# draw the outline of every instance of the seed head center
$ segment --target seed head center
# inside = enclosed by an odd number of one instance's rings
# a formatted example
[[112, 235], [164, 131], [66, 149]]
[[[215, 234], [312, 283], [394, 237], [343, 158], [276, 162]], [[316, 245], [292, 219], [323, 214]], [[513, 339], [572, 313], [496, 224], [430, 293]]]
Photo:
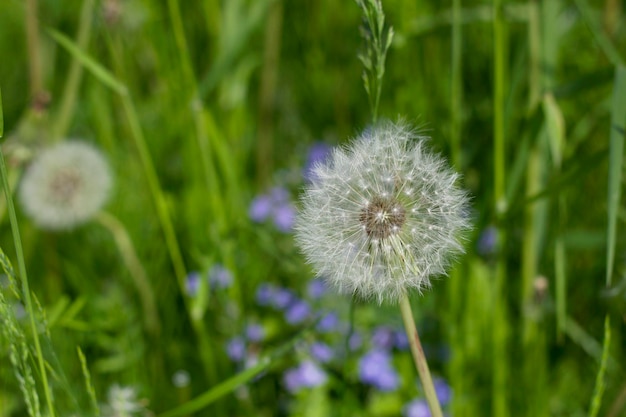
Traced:
[[366, 207], [362, 209], [359, 219], [364, 228], [367, 235], [373, 239], [384, 239], [398, 232], [404, 223], [406, 218], [406, 210], [397, 200], [378, 197], [375, 197]]
[[60, 203], [68, 203], [74, 199], [82, 185], [82, 179], [78, 173], [69, 169], [67, 170], [61, 170], [55, 173], [50, 180], [49, 188], [50, 198]]

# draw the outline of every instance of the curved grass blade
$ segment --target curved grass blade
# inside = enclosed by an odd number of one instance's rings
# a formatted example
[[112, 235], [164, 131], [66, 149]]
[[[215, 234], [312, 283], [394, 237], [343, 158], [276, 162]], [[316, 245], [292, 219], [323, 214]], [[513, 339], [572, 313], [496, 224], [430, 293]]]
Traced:
[[278, 348], [270, 354], [260, 359], [256, 365], [243, 371], [228, 379], [207, 391], [203, 394], [178, 407], [158, 415], [157, 417], [176, 417], [189, 415], [204, 408], [233, 391], [240, 386], [250, 381], [256, 376], [270, 367], [278, 359], [291, 350], [296, 343], [301, 339], [309, 329], [305, 329], [288, 342]]

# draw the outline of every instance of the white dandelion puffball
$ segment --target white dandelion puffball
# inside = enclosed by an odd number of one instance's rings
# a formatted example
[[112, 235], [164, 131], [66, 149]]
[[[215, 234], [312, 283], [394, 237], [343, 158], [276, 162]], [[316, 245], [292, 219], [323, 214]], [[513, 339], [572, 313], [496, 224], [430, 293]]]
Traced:
[[95, 147], [83, 142], [70, 140], [52, 146], [40, 152], [28, 167], [21, 181], [19, 195], [24, 211], [40, 227], [44, 229], [57, 230], [70, 229], [87, 221], [98, 212], [107, 200], [112, 184], [112, 179], [108, 163], [102, 154]]
[[459, 240], [462, 232], [470, 228], [468, 216], [468, 196], [456, 183], [459, 174], [454, 173], [443, 158], [427, 150], [425, 144], [427, 137], [418, 135], [406, 125], [387, 122], [365, 132], [346, 148], [336, 148], [328, 159], [314, 168], [315, 178], [305, 191], [302, 198], [302, 209], [296, 221], [296, 241], [315, 270], [344, 293], [351, 293], [366, 299], [375, 298], [380, 303], [386, 301], [396, 302], [411, 289], [421, 290], [430, 287], [430, 277], [444, 274], [453, 256], [464, 252]]

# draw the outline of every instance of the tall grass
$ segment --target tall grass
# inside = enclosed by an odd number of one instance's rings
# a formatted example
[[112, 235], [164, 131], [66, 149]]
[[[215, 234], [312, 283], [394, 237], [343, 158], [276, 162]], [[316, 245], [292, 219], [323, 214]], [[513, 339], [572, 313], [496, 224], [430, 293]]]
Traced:
[[[7, 1], [0, 14], [0, 84], [3, 107], [0, 116], [4, 196], [0, 200], [0, 244], [4, 274], [0, 279], [0, 417], [30, 415], [109, 415], [112, 386], [131, 387], [138, 416], [144, 408], [163, 416], [206, 415], [408, 415], [408, 403], [422, 397], [408, 350], [388, 349], [399, 387], [386, 392], [361, 380], [362, 358], [377, 346], [381, 326], [401, 327], [395, 307], [377, 307], [329, 294], [317, 300], [306, 296], [312, 273], [294, 247], [292, 236], [268, 220], [251, 219], [253, 200], [281, 189], [290, 208], [296, 207], [309, 147], [317, 142], [340, 146], [377, 119], [405, 117], [432, 135], [431, 146], [450, 160], [472, 196], [474, 231], [466, 243], [466, 253], [447, 277], [435, 281], [433, 290], [412, 299], [420, 335], [434, 378], [447, 381], [454, 394], [443, 411], [452, 416], [617, 416], [624, 413], [624, 326], [622, 318], [625, 293], [622, 186], [626, 98], [624, 11], [620, 2], [461, 1], [441, 2], [393, 0], [382, 1], [387, 25], [395, 27], [391, 44], [378, 32], [379, 48], [389, 48], [384, 63], [370, 61], [369, 96], [363, 91], [362, 61], [369, 58], [363, 47], [361, 9], [351, 2], [219, 1], [86, 0], [79, 9], [64, 8], [60, 1]], [[111, 201], [99, 218], [73, 230], [59, 233], [40, 230], [13, 204], [22, 172], [43, 147], [71, 136], [98, 145], [109, 158], [117, 182]], [[285, 375], [311, 358], [310, 346], [318, 341], [330, 345], [336, 357], [327, 363], [316, 362], [327, 378], [323, 384], [291, 392]], [[258, 302], [257, 291], [263, 283], [287, 288], [315, 312], [304, 323], [289, 325], [282, 310]], [[194, 293], [189, 287], [194, 272], [208, 277], [217, 265], [232, 273], [232, 285], [222, 289], [202, 279]], [[253, 323], [264, 329], [263, 341], [244, 340], [244, 360], [231, 360], [229, 347]], [[316, 329], [320, 317], [332, 310], [347, 327], [327, 334]], [[351, 352], [349, 336], [361, 335], [362, 346]], [[10, 264], [18, 266], [14, 282]]]

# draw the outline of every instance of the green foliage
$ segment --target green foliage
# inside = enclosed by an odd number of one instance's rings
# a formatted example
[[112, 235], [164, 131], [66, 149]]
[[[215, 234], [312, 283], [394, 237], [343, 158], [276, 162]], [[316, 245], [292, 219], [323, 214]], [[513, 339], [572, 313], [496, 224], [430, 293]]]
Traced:
[[[623, 65], [626, 46], [625, 19], [621, 1], [448, 2], [393, 0], [322, 1], [248, 0], [217, 1], [86, 0], [80, 8], [68, 8], [58, 0], [26, 2], [8, 0], [0, 13], [1, 88], [0, 133], [6, 166], [0, 216], [0, 262], [0, 416], [111, 415], [110, 395], [127, 396], [131, 415], [165, 415], [352, 416], [399, 415], [411, 400], [422, 397], [408, 351], [392, 348], [392, 362], [400, 377], [397, 389], [384, 393], [360, 380], [359, 361], [374, 345], [374, 333], [382, 326], [401, 327], [397, 307], [382, 308], [330, 294], [315, 300], [305, 296], [312, 274], [293, 244], [292, 233], [280, 231], [272, 219], [252, 221], [251, 202], [280, 188], [291, 208], [296, 207], [309, 147], [318, 141], [333, 146], [345, 143], [376, 119], [404, 117], [433, 137], [429, 145], [452, 161], [471, 197], [475, 232], [467, 238], [466, 253], [447, 277], [433, 281], [433, 290], [411, 299], [433, 377], [445, 379], [454, 393], [443, 413], [453, 416], [621, 416], [620, 393], [624, 391], [624, 305], [626, 293], [623, 187], [626, 78]], [[22, 174], [41, 148], [67, 137], [92, 142], [106, 154], [117, 182], [107, 210], [80, 228], [60, 233], [38, 230], [13, 201]], [[364, 340], [361, 347], [349, 352], [346, 332], [317, 332], [315, 320], [289, 325], [282, 310], [258, 303], [256, 291], [266, 283], [291, 290], [317, 313], [332, 311]], [[310, 358], [309, 347], [319, 340], [331, 346], [337, 357], [320, 366], [328, 378], [322, 386], [290, 392], [285, 373]], [[245, 342], [246, 361], [231, 361], [226, 347], [252, 323], [265, 329], [264, 340]], [[194, 293], [189, 287], [191, 271], [207, 277], [218, 264], [232, 273], [232, 285], [219, 289], [203, 278]], [[29, 19], [29, 3], [38, 4], [36, 19]]]

